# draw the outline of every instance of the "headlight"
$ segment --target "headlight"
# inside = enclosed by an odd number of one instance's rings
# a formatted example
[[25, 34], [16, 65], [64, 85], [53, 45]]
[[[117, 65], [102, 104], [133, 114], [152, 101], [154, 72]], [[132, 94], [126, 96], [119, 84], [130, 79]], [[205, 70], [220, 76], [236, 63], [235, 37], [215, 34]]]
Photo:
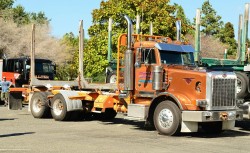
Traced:
[[204, 100], [196, 100], [196, 105], [200, 107], [205, 107], [209, 104], [208, 103], [207, 101], [203, 99]]

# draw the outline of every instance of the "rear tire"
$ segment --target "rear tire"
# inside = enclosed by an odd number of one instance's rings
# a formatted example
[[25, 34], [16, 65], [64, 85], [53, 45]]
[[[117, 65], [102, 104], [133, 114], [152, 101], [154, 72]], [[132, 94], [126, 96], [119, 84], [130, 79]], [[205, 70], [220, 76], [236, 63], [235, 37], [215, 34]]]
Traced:
[[35, 92], [32, 97], [31, 100], [30, 104], [31, 112], [34, 118], [42, 118], [49, 117], [51, 115], [49, 109], [47, 96], [49, 95], [49, 92]]
[[154, 124], [156, 129], [160, 134], [167, 135], [177, 135], [180, 133], [181, 127], [181, 112], [177, 105], [175, 104], [171, 101], [167, 100], [160, 103], [158, 105], [155, 110], [153, 120], [154, 118]]
[[57, 94], [52, 98], [51, 103], [51, 108], [52, 106], [51, 110], [52, 118], [53, 116], [54, 120], [59, 121], [65, 121], [69, 120], [72, 112], [67, 112], [67, 107], [66, 102], [62, 94], [59, 93]]

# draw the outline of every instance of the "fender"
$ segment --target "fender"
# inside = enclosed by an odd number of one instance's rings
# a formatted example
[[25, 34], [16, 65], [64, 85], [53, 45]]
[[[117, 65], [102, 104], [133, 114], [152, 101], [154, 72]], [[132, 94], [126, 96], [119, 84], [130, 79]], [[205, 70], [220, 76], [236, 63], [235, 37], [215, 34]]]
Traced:
[[152, 101], [150, 105], [151, 108], [151, 105], [157, 101], [159, 98], [160, 100], [160, 97], [164, 96], [166, 100], [167, 99], [169, 99], [166, 97], [170, 97], [169, 98], [174, 100], [173, 103], [174, 101], [181, 110], [185, 109], [185, 105], [182, 105], [182, 104], [178, 98], [174, 95], [172, 93], [166, 92], [162, 92], [158, 94]]
[[163, 101], [168, 99], [173, 101], [180, 109], [181, 110], [187, 110], [187, 108], [184, 104], [183, 106], [182, 104], [178, 98], [174, 95], [168, 92], [162, 92], [160, 93], [154, 98], [153, 99], [151, 102], [150, 107], [149, 105], [148, 117], [147, 119], [150, 123], [152, 121], [153, 117], [154, 111], [158, 104]]
[[83, 110], [82, 101], [80, 100], [73, 99], [75, 100], [68, 99], [70, 98], [68, 97], [75, 96], [79, 96], [77, 91], [61, 90], [59, 90], [59, 94], [60, 92], [63, 96], [65, 100], [67, 107], [67, 111], [70, 111]]

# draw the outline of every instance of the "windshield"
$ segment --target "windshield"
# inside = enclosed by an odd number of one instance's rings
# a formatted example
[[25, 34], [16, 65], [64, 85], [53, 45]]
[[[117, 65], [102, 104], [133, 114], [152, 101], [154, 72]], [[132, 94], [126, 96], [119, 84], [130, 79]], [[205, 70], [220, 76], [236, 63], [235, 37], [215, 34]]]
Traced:
[[54, 73], [54, 65], [50, 63], [48, 63], [36, 62], [35, 65], [35, 72], [40, 73]]
[[163, 64], [170, 64], [187, 65], [192, 65], [194, 64], [194, 60], [193, 53], [191, 52], [180, 52], [172, 51], [160, 50], [161, 62]]

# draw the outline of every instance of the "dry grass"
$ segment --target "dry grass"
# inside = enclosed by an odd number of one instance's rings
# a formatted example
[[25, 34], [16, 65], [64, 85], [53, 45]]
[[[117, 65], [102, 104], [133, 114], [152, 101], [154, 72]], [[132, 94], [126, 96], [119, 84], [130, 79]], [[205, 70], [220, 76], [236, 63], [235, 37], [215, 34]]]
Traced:
[[[230, 47], [222, 43], [217, 39], [211, 36], [206, 36], [202, 35], [201, 38], [201, 55], [202, 57], [215, 58], [223, 58], [225, 49], [229, 48]], [[189, 35], [186, 36], [186, 37], [193, 46], [195, 46], [195, 41], [193, 36]]]
[[[0, 35], [0, 48], [5, 54], [8, 58], [24, 56], [30, 56], [31, 38], [32, 24], [19, 27], [14, 23], [11, 21], [4, 21], [0, 18], [0, 28], [1, 26]], [[57, 63], [61, 63], [68, 59], [71, 55], [66, 51], [66, 46], [61, 44], [60, 40], [51, 36], [50, 31], [50, 27], [46, 25], [41, 25], [43, 26], [36, 26], [35, 40], [35, 44], [36, 58], [47, 58], [52, 60], [56, 62]]]

